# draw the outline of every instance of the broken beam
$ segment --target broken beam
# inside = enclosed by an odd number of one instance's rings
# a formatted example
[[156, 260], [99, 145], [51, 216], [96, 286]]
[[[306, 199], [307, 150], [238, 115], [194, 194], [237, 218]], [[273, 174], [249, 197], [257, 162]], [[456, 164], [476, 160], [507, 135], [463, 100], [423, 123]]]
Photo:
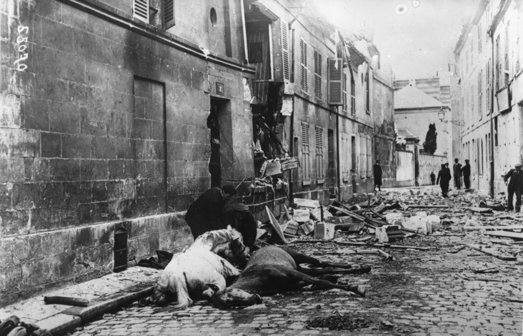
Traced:
[[497, 258], [503, 260], [510, 261], [514, 261], [518, 259], [516, 257], [504, 254], [497, 253], [497, 251], [494, 251], [490, 249], [488, 250], [482, 246], [481, 245], [471, 244], [463, 244], [466, 246], [472, 249], [479, 251], [483, 253]]

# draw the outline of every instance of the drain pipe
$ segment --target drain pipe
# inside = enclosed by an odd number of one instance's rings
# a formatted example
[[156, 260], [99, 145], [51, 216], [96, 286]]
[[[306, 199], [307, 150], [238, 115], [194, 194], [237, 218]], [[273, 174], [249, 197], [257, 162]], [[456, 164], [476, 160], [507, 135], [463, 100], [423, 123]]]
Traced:
[[490, 162], [490, 176], [489, 193], [491, 198], [494, 199], [494, 175], [495, 177], [494, 166], [495, 155], [494, 148], [494, 139], [495, 141], [494, 132], [493, 118], [494, 108], [494, 101], [495, 97], [494, 90], [495, 84], [494, 82], [495, 78], [494, 74], [495, 68], [494, 64], [495, 60], [494, 55], [495, 57], [494, 46], [494, 31], [490, 29], [489, 33], [491, 41], [491, 91], [490, 114], [490, 135], [491, 133], [490, 150], [491, 155]]
[[249, 62], [248, 48], [247, 39], [246, 26], [245, 15], [244, 0], [240, 0], [241, 11], [242, 27], [243, 38], [244, 48], [244, 55], [246, 64], [249, 64]]

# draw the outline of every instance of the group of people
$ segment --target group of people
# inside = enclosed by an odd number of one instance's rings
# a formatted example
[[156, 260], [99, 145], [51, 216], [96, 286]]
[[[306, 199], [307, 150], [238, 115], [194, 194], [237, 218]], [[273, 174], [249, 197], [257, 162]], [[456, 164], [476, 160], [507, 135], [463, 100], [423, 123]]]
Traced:
[[[517, 163], [514, 168], [504, 175], [502, 176], [507, 187], [507, 211], [514, 211], [514, 194], [516, 197], [515, 211], [520, 213], [521, 207], [521, 196], [523, 192], [523, 172], [521, 163]], [[471, 167], [467, 158], [465, 161], [465, 165], [463, 166], [459, 163], [459, 159], [456, 158], [453, 167], [454, 186], [459, 190], [461, 187], [461, 176], [463, 179], [465, 189], [470, 189], [470, 181]], [[448, 163], [442, 164], [437, 176], [437, 181], [434, 172], [431, 172], [430, 176], [432, 184], [439, 184], [442, 192], [442, 197], [448, 197], [449, 185], [450, 181], [452, 178]]]
[[448, 163], [441, 164], [441, 168], [438, 174], [436, 179], [434, 172], [431, 172], [430, 176], [432, 184], [439, 184], [441, 188], [443, 197], [448, 197], [449, 185], [453, 175], [454, 178], [454, 185], [458, 190], [461, 189], [461, 178], [463, 177], [464, 184], [466, 189], [470, 189], [470, 175], [471, 171], [470, 167], [469, 160], [465, 160], [465, 165], [463, 166], [459, 163], [459, 159], [456, 158], [453, 168], [453, 172], [452, 176]]

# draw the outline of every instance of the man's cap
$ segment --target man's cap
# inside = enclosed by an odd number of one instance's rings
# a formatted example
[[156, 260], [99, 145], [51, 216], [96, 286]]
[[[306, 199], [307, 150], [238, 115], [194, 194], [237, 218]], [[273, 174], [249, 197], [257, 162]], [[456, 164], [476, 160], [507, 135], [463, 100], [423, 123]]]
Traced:
[[521, 163], [516, 163], [518, 164], [515, 164], [516, 169], [517, 167], [521, 167], [522, 166]]

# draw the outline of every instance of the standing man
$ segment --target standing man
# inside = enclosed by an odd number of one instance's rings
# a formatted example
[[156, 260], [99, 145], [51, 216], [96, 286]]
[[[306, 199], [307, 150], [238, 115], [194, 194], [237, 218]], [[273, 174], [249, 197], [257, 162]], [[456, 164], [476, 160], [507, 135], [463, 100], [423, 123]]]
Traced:
[[380, 161], [378, 160], [376, 160], [376, 162], [373, 168], [374, 178], [375, 189], [376, 189], [376, 186], [380, 192], [381, 191], [382, 179], [382, 169], [380, 165]]
[[519, 163], [515, 165], [515, 169], [511, 169], [508, 173], [504, 175], [504, 180], [507, 187], [508, 195], [508, 199], [507, 210], [510, 211], [514, 210], [513, 203], [513, 199], [514, 193], [516, 196], [516, 206], [515, 208], [516, 212], [520, 212], [521, 208], [521, 196], [523, 189], [523, 172], [521, 169], [521, 164]]
[[458, 190], [461, 189], [461, 180], [462, 170], [462, 166], [459, 162], [458, 158], [456, 158], [453, 166], [453, 170], [454, 182], [455, 186]]
[[465, 161], [465, 166], [461, 167], [463, 168], [461, 169], [464, 181], [465, 189], [470, 189], [470, 179], [471, 169], [468, 158]]
[[222, 216], [225, 204], [236, 192], [235, 187], [231, 185], [225, 185], [221, 188], [215, 186], [208, 190], [198, 197], [198, 199], [191, 204], [185, 216], [186, 221], [190, 228], [194, 238], [195, 238], [208, 231], [226, 228], [227, 223], [225, 223]]
[[449, 183], [451, 179], [450, 169], [446, 166], [449, 164], [442, 164], [441, 167], [440, 171], [438, 173], [437, 179], [437, 183], [439, 183], [442, 191], [442, 196], [446, 198], [448, 195]]

